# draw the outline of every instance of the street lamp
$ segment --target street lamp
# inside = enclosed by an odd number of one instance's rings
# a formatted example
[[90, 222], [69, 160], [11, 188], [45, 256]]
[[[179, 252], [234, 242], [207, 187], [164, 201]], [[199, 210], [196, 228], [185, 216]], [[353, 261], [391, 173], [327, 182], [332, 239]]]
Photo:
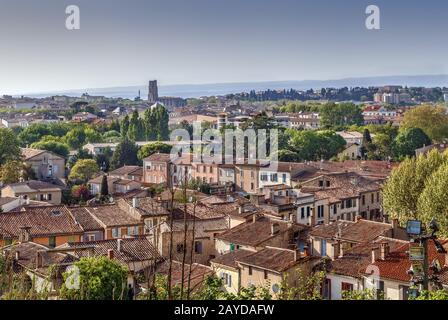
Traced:
[[[422, 221], [418, 220], [409, 220], [406, 227], [407, 233], [411, 239], [411, 243], [418, 243], [418, 246], [410, 246], [409, 253], [409, 258], [412, 263], [411, 269], [407, 272], [411, 277], [411, 283], [413, 286], [417, 285], [421, 285], [421, 289], [427, 291], [429, 290], [429, 282], [437, 283], [438, 279], [436, 275], [440, 270], [438, 261], [433, 261], [431, 268], [433, 272], [433, 276], [429, 277], [428, 248], [428, 240], [432, 240], [438, 253], [446, 253], [445, 249], [437, 239], [436, 233], [440, 230], [439, 226], [435, 219], [432, 219], [429, 225], [430, 233], [426, 233]], [[413, 291], [414, 296], [419, 294]]]

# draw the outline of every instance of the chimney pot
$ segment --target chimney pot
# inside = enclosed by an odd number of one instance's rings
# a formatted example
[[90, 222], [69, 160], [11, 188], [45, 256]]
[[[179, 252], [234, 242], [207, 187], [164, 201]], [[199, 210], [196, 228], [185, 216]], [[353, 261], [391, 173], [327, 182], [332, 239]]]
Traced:
[[120, 239], [117, 239], [117, 251], [120, 253], [122, 250], [122, 241], [124, 240]]
[[376, 254], [377, 256], [376, 252], [376, 249], [372, 249], [371, 254], [371, 258], [372, 264], [376, 262], [376, 257], [377, 259]]
[[20, 253], [21, 252], [17, 251], [15, 253], [15, 259], [17, 262], [20, 258]]
[[19, 242], [21, 243], [25, 243], [30, 241], [30, 227], [21, 227], [20, 229]]

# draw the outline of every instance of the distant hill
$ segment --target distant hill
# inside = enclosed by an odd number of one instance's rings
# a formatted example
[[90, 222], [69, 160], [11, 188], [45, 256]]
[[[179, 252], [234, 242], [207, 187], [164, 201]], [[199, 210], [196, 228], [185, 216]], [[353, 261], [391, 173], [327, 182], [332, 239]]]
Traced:
[[[269, 89], [292, 89], [304, 90], [312, 88], [317, 89], [325, 87], [362, 87], [392, 85], [412, 86], [435, 87], [448, 87], [448, 75], [417, 75], [413, 76], [388, 76], [338, 79], [334, 80], [314, 80], [292, 81], [255, 82], [235, 83], [199, 84], [172, 85], [160, 86], [159, 93], [162, 96], [177, 96], [185, 98], [189, 98], [205, 96], [222, 95], [233, 93], [247, 92], [251, 90], [259, 91]], [[138, 95], [140, 89], [143, 100], [147, 98], [147, 87], [143, 86], [127, 86], [129, 87], [96, 88], [50, 92], [35, 94], [26, 94], [35, 98], [61, 94], [72, 96], [79, 96], [86, 92], [92, 95], [97, 95], [111, 97], [119, 97], [132, 99]]]

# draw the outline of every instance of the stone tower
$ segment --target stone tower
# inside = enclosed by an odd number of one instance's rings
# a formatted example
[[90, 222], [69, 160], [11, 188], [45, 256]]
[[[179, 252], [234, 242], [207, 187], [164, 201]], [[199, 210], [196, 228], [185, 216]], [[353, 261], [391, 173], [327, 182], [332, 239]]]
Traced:
[[149, 86], [148, 101], [151, 105], [152, 104], [157, 102], [159, 98], [158, 93], [158, 87], [157, 80], [152, 80], [154, 81], [149, 81]]

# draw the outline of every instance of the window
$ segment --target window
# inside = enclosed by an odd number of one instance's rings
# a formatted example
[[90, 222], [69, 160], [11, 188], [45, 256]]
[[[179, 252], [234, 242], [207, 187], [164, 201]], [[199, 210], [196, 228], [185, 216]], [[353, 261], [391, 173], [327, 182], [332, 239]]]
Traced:
[[323, 218], [324, 216], [324, 207], [325, 206], [321, 205], [319, 207], [318, 205], [318, 210], [317, 217], [319, 218]]
[[268, 279], [268, 271], [266, 270], [264, 270], [264, 279]]
[[202, 254], [202, 242], [200, 241], [196, 241], [195, 244], [195, 253], [198, 254]]
[[52, 200], [52, 194], [47, 194], [47, 200], [50, 201]]
[[235, 246], [232, 242], [232, 244], [230, 244], [230, 250], [231, 252], [235, 251]]
[[365, 195], [362, 195], [362, 205], [365, 205]]
[[261, 181], [267, 181], [268, 179], [268, 178], [267, 174], [262, 174], [260, 178]]
[[321, 180], [319, 182], [319, 187], [323, 187], [324, 186], [324, 182], [325, 181]]
[[182, 253], [184, 252], [184, 248], [183, 244], [177, 244], [176, 249], [177, 253]]
[[379, 281], [379, 286], [377, 290], [377, 294], [383, 294], [385, 291], [385, 286], [384, 281]]
[[248, 268], [248, 275], [252, 275], [253, 271], [252, 273], [252, 268], [250, 265]]
[[330, 187], [330, 181], [326, 181], [326, 187]]
[[377, 192], [377, 202], [380, 202], [380, 194], [381, 193]]
[[213, 168], [211, 165], [209, 168], [209, 173], [213, 173]]
[[56, 237], [54, 236], [50, 236], [49, 239], [49, 247], [51, 248], [55, 248], [56, 246]]
[[301, 219], [304, 219], [305, 217], [305, 209], [303, 206], [301, 209]]
[[286, 173], [285, 175], [284, 173], [282, 176], [282, 182], [285, 183], [286, 183], [287, 177]]
[[320, 243], [320, 246], [321, 256], [326, 256], [327, 254], [327, 241], [324, 239], [322, 239]]
[[121, 229], [119, 228], [113, 228], [112, 231], [112, 237], [115, 238], [121, 238]]
[[349, 283], [342, 282], [341, 287], [342, 291], [351, 291], [349, 292], [353, 291], [353, 284]]
[[274, 182], [278, 182], [278, 173], [277, 175], [276, 173], [271, 176], [271, 181]]
[[87, 239], [90, 243], [91, 242], [96, 240], [96, 238], [95, 234], [91, 234], [87, 235]]
[[40, 196], [40, 201], [44, 201], [44, 196], [42, 193]]
[[310, 217], [311, 213], [311, 209], [308, 205], [307, 210], [307, 217]]
[[254, 183], [251, 183], [251, 190], [254, 190]]
[[138, 227], [139, 226], [134, 226], [132, 227], [128, 227], [127, 230], [127, 235], [130, 236], [135, 236], [139, 234]]
[[221, 274], [221, 279], [223, 280], [223, 284], [228, 287], [231, 287], [232, 285], [232, 278], [231, 274], [228, 274], [224, 272], [222, 273]]
[[371, 203], [374, 203], [374, 195], [372, 192], [371, 197]]
[[336, 215], [337, 213], [337, 204], [334, 204], [333, 207], [333, 214]]

